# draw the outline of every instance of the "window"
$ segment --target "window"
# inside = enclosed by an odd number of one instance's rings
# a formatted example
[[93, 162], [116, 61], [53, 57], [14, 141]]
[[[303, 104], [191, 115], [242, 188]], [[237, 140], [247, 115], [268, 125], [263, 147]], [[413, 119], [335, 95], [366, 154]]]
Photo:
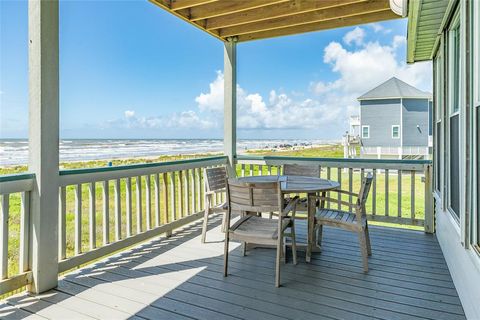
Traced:
[[400, 131], [399, 125], [392, 125], [392, 137], [393, 139], [397, 139], [400, 138], [399, 129]]
[[474, 108], [474, 121], [473, 128], [476, 135], [473, 139], [477, 142], [473, 144], [476, 148], [475, 161], [476, 179], [476, 183], [474, 183], [474, 194], [473, 199], [475, 204], [474, 219], [472, 224], [474, 237], [472, 237], [473, 242], [476, 246], [479, 253], [480, 251], [480, 185], [480, 108], [480, 29], [480, 1], [472, 1], [473, 9], [473, 30], [471, 38], [473, 42], [472, 51], [474, 73], [473, 71], [473, 86]]
[[435, 110], [434, 121], [435, 125], [434, 132], [434, 166], [435, 180], [434, 182], [435, 190], [438, 194], [442, 194], [442, 186], [441, 181], [443, 169], [442, 155], [443, 153], [442, 125], [442, 121], [444, 108], [443, 93], [443, 81], [444, 77], [443, 72], [443, 52], [440, 50], [434, 62], [435, 77], [434, 81], [435, 103]]
[[363, 126], [362, 127], [362, 138], [365, 139], [369, 138], [370, 137], [369, 132], [369, 126], [367, 125]]
[[448, 204], [450, 210], [456, 219], [460, 219], [460, 132], [461, 92], [461, 53], [461, 45], [460, 20], [458, 12], [448, 32], [448, 73], [449, 120], [448, 129], [449, 133], [448, 137], [449, 147], [449, 180], [448, 191], [449, 199]]

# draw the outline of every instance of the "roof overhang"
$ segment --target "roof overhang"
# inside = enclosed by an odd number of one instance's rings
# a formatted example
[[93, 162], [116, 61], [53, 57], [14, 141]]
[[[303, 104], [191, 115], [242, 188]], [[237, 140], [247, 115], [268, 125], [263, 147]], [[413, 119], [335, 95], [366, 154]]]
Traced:
[[389, 0], [247, 0], [150, 0], [151, 2], [217, 38], [223, 41], [234, 39], [239, 42], [310, 32], [401, 18], [391, 10]]
[[407, 49], [407, 62], [412, 63], [422, 61], [431, 60], [433, 57], [440, 41], [440, 37], [450, 14], [452, 8], [456, 0], [409, 0], [408, 7], [408, 16]]

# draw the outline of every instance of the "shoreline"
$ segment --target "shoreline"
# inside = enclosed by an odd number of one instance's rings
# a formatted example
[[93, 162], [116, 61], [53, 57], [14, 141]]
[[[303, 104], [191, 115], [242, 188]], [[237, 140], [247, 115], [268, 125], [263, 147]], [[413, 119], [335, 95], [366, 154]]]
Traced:
[[[59, 169], [73, 169], [99, 167], [109, 166], [110, 162], [112, 166], [127, 165], [141, 163], [149, 163], [170, 161], [220, 155], [223, 152], [201, 152], [197, 153], [189, 153], [165, 155], [151, 156], [125, 157], [92, 160], [64, 161], [60, 162]], [[322, 144], [298, 145], [286, 145], [263, 148], [256, 148], [240, 150], [239, 154], [266, 155], [278, 154], [279, 155], [293, 155], [297, 153], [302, 154], [306, 152], [321, 156], [326, 152], [333, 150], [336, 151], [341, 148], [343, 157], [343, 150], [341, 145], [336, 143]], [[15, 165], [0, 165], [0, 175], [7, 174], [27, 172], [27, 164], [17, 164]], [[333, 156], [338, 158], [338, 155]]]

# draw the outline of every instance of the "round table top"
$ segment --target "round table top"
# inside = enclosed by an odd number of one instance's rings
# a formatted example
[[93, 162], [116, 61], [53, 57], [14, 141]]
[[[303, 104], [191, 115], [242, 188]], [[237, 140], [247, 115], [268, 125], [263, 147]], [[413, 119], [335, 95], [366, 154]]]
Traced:
[[338, 182], [320, 178], [303, 176], [281, 175], [268, 175], [264, 176], [253, 176], [243, 177], [239, 178], [240, 181], [247, 182], [257, 183], [266, 182], [271, 182], [280, 181], [282, 191], [286, 193], [313, 193], [332, 190], [340, 187], [340, 184]]

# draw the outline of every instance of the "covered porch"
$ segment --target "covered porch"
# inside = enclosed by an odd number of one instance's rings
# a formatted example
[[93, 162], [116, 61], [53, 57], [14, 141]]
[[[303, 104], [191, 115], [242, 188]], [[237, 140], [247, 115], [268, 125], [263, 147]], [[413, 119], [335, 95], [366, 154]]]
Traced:
[[[283, 0], [238, 2], [207, 0], [154, 1], [154, 3], [224, 42], [224, 156], [159, 163], [90, 169], [58, 170], [58, 92], [58, 1], [32, 1], [29, 6], [30, 26], [30, 173], [0, 177], [2, 231], [0, 295], [28, 291], [7, 298], [0, 307], [0, 317], [14, 319], [22, 318], [171, 319], [243, 318], [400, 319], [465, 319], [465, 314], [436, 235], [432, 179], [433, 165], [430, 160], [382, 160], [238, 156], [236, 148], [236, 102], [237, 44], [241, 42], [398, 18], [406, 14], [405, 8], [395, 8], [395, 14], [386, 0], [318, 1]], [[369, 220], [378, 225], [371, 229], [373, 255], [369, 274], [363, 274], [358, 245], [353, 233], [326, 228], [323, 252], [314, 254], [311, 264], [307, 264], [301, 254], [298, 266], [284, 265], [282, 273], [285, 280], [282, 289], [273, 287], [273, 251], [258, 248], [241, 258], [238, 247], [232, 246], [231, 276], [223, 279], [221, 271], [223, 243], [219, 215], [211, 220], [207, 244], [200, 244], [200, 225], [205, 209], [204, 168], [226, 166], [230, 176], [280, 174], [284, 164], [306, 164], [320, 166], [322, 178], [338, 181], [344, 190], [356, 191], [361, 178], [369, 172], [374, 176], [373, 187], [367, 207]], [[9, 270], [9, 216], [17, 212], [20, 220], [18, 252], [18, 270]], [[300, 238], [306, 238], [305, 227], [299, 223]], [[217, 195], [214, 203], [220, 203], [226, 195]]]

